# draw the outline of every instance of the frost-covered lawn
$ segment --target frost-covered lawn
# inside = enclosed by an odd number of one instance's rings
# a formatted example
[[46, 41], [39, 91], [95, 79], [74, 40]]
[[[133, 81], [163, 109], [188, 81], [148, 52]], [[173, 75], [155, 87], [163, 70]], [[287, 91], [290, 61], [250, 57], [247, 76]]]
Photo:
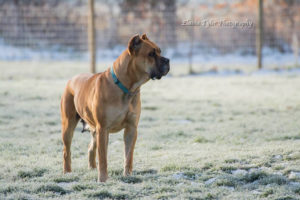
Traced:
[[[134, 156], [134, 175], [126, 178], [121, 175], [123, 160], [123, 145], [121, 133], [111, 135], [109, 145], [109, 180], [105, 183], [96, 183], [97, 172], [88, 170], [87, 149], [90, 138], [88, 133], [80, 133], [81, 125], [75, 131], [72, 148], [72, 159], [73, 174], [62, 175], [62, 145], [60, 131], [59, 100], [67, 79], [78, 73], [85, 72], [88, 67], [87, 63], [20, 63], [0, 62], [0, 199], [76, 199], [99, 198], [126, 199], [281, 199], [300, 199], [300, 75], [190, 76], [171, 76], [160, 81], [149, 82], [142, 89], [142, 113], [139, 128], [139, 134]], [[105, 69], [108, 65], [102, 65], [98, 69]]]

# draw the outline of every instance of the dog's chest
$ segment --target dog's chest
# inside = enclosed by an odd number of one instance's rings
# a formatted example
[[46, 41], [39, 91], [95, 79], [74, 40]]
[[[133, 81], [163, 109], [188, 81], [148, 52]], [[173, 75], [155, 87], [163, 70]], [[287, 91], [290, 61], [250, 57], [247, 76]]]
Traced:
[[128, 117], [132, 115], [132, 112], [129, 105], [122, 106], [109, 106], [109, 109], [107, 109], [106, 116], [106, 123], [108, 126], [110, 131], [113, 132], [117, 132], [124, 128], [125, 128], [126, 124], [128, 121]]

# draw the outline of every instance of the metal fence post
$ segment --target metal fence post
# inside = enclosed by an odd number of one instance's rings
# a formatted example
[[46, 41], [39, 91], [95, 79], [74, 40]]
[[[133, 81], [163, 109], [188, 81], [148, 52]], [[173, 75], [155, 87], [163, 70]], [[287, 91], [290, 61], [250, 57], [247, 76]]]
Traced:
[[94, 0], [89, 0], [89, 8], [88, 25], [88, 43], [90, 55], [90, 71], [91, 73], [95, 73], [96, 71], [96, 50], [95, 33], [95, 27], [94, 4]]

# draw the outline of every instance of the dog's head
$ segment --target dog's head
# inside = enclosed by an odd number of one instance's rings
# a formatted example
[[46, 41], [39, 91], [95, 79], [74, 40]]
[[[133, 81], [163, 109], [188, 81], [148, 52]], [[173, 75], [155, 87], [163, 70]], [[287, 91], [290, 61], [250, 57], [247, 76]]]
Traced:
[[160, 55], [161, 51], [159, 47], [153, 42], [149, 40], [145, 33], [141, 37], [137, 35], [131, 38], [128, 44], [128, 51], [130, 55], [135, 63], [136, 67], [139, 72], [148, 74], [149, 78], [153, 79], [160, 79], [161, 77], [166, 75], [169, 71], [170, 70], [169, 59], [164, 57]]

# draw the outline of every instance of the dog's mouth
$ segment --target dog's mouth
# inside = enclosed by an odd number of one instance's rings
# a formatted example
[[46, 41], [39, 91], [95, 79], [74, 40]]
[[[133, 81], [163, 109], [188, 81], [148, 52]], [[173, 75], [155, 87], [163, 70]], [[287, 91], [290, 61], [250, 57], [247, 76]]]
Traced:
[[170, 68], [169, 65], [165, 65], [161, 67], [157, 67], [157, 69], [152, 71], [150, 75], [150, 78], [153, 80], [158, 79], [158, 80], [162, 78], [162, 76], [166, 76], [168, 73]]
[[152, 80], [159, 79], [157, 80], [161, 79], [162, 75], [161, 74], [151, 73], [150, 77]]

